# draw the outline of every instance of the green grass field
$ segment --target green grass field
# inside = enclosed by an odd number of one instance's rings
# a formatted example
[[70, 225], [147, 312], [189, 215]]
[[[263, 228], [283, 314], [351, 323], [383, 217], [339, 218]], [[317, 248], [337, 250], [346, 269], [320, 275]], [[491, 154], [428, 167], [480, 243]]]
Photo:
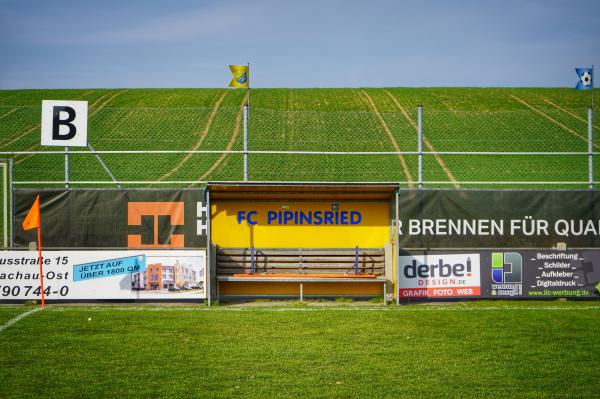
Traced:
[[[249, 131], [249, 149], [261, 151], [417, 151], [417, 105], [424, 106], [424, 151], [587, 152], [587, 109], [591, 94], [570, 89], [384, 88], [378, 89], [252, 89]], [[90, 89], [86, 90], [32, 90], [0, 91], [0, 151], [48, 151], [39, 145], [41, 105], [43, 99], [87, 100], [89, 104], [89, 143], [97, 150], [243, 150], [242, 106], [246, 94], [244, 90], [203, 89]], [[417, 179], [417, 155], [375, 155], [316, 155], [252, 154], [250, 158], [250, 179], [257, 181], [384, 181], [405, 182]], [[510, 181], [586, 182], [588, 177], [587, 156], [523, 155], [468, 156], [447, 154], [438, 156], [424, 156], [424, 180], [445, 182]], [[103, 159], [118, 179], [150, 181], [239, 180], [243, 178], [243, 157], [238, 154], [103, 154]], [[49, 180], [61, 182], [64, 178], [64, 155], [23, 155], [15, 157], [15, 181]], [[71, 158], [71, 179], [79, 181], [106, 181], [110, 178], [92, 155], [73, 154]], [[600, 149], [600, 137], [594, 138], [594, 150]], [[595, 137], [600, 130], [597, 122], [594, 129]], [[596, 162], [596, 173], [600, 172], [600, 162]]]
[[[591, 302], [506, 302], [498, 301], [429, 305], [386, 306], [370, 304], [325, 306], [321, 303], [274, 306], [222, 306], [210, 309], [204, 306], [160, 307], [133, 305], [118, 306], [53, 306], [32, 314], [0, 332], [0, 398], [154, 397], [267, 398], [329, 397], [348, 398], [380, 397], [443, 398], [591, 398], [599, 396], [600, 378], [597, 361], [600, 356], [599, 305]], [[28, 309], [24, 307], [0, 307], [0, 324]]]

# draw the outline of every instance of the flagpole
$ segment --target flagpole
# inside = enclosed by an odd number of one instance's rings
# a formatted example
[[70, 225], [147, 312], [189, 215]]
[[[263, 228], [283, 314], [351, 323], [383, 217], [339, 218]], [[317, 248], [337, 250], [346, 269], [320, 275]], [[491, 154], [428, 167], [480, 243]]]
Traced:
[[595, 78], [594, 73], [594, 65], [592, 65], [592, 105], [591, 103], [592, 109], [592, 116], [593, 118], [594, 104], [594, 82]]
[[45, 298], [44, 289], [43, 270], [42, 266], [43, 264], [42, 249], [41, 228], [41, 222], [37, 229], [38, 231], [38, 250], [39, 262], [40, 276], [41, 298], [41, 304], [42, 308], [45, 308]]
[[247, 73], [248, 85], [248, 89], [247, 94], [248, 92], [247, 104], [249, 108], [250, 105], [250, 80], [249, 76], [250, 72], [250, 64], [251, 63], [247, 62]]

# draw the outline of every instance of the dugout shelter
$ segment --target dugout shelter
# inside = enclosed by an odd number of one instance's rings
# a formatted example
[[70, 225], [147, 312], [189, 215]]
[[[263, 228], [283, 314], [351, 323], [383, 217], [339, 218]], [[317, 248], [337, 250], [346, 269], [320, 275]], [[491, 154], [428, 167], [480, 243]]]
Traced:
[[206, 195], [210, 213], [209, 232], [211, 276], [212, 293], [216, 298], [287, 297], [367, 297], [384, 296], [391, 291], [397, 247], [394, 231], [398, 185], [390, 183], [241, 183], [208, 183]]

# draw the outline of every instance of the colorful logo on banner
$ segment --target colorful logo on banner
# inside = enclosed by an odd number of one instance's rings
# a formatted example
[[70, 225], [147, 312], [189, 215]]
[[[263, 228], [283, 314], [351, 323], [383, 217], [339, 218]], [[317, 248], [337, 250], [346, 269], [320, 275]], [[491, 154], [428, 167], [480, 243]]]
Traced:
[[523, 268], [523, 260], [521, 254], [513, 252], [492, 252], [491, 257], [492, 266], [491, 271], [491, 277], [493, 282], [492, 287], [492, 295], [497, 296], [518, 296], [522, 294]]
[[168, 217], [171, 226], [184, 226], [184, 202], [128, 202], [128, 225], [133, 226], [140, 226], [142, 223], [142, 216], [149, 216], [153, 218], [153, 241], [150, 243], [142, 243], [142, 236], [138, 234], [134, 235], [128, 235], [128, 247], [143, 248], [184, 248], [184, 234], [171, 234], [167, 243], [161, 243], [159, 239], [159, 217]]
[[433, 254], [413, 256], [400, 256], [399, 291], [400, 298], [462, 297], [479, 296], [481, 292], [480, 277], [480, 255], [476, 253], [469, 254]]
[[120, 275], [138, 273], [146, 271], [146, 256], [144, 255], [97, 261], [96, 262], [74, 265], [73, 268], [73, 281], [79, 281], [110, 277]]

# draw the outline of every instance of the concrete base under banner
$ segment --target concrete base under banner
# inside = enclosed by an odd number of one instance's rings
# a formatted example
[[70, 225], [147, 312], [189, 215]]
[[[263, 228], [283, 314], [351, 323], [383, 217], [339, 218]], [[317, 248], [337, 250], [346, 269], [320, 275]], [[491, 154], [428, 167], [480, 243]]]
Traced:
[[303, 279], [293, 278], [228, 278], [224, 281], [219, 278], [219, 297], [243, 297], [247, 296], [270, 297], [296, 297], [301, 299], [305, 297], [326, 297], [330, 296], [355, 297], [373, 297], [386, 295], [386, 280], [382, 278], [371, 279], [325, 278], [307, 278]]

